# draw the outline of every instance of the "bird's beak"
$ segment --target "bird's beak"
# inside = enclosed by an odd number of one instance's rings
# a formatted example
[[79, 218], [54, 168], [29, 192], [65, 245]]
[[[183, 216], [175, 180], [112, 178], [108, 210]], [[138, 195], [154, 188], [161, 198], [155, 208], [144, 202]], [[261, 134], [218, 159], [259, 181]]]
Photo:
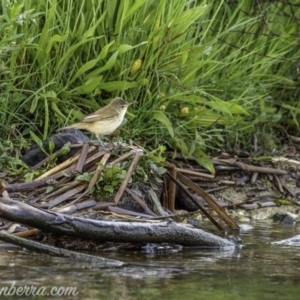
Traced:
[[133, 102], [127, 103], [127, 107], [128, 107], [133, 104], [136, 103], [135, 101]]

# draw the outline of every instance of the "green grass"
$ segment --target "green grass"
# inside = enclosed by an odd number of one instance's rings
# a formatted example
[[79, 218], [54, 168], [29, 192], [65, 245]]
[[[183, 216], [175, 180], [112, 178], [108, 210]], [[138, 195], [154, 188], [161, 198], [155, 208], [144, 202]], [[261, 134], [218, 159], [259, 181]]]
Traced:
[[[199, 163], [213, 170], [206, 155], [209, 149], [222, 149], [232, 145], [238, 136], [240, 147], [250, 148], [252, 135], [258, 131], [262, 144], [271, 127], [288, 125], [299, 132], [299, 44], [300, 8], [295, 0], [287, 4], [277, 1], [270, 2], [243, 0], [235, 2], [231, 1], [143, 0], [100, 0], [90, 1], [42, 0], [13, 1], [1, 0], [0, 37], [0, 137], [5, 140], [8, 136], [15, 137], [15, 141], [27, 139], [31, 142], [31, 132], [43, 139], [54, 133], [55, 129], [75, 121], [106, 104], [115, 96], [122, 96], [128, 101], [136, 101], [127, 114], [128, 121], [125, 126], [130, 133], [121, 133], [124, 139], [132, 139], [154, 149], [160, 144], [196, 156]], [[11, 134], [12, 128], [16, 128], [15, 135]]]

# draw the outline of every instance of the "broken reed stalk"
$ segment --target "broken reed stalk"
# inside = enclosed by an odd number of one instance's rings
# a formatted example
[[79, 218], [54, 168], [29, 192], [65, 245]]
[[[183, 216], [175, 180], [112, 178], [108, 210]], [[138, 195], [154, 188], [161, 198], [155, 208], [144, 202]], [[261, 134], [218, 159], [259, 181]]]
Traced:
[[[80, 153], [79, 153], [55, 167], [47, 172], [46, 172], [34, 180], [35, 181], [37, 181], [48, 177], [68, 167], [78, 160], [80, 156]], [[89, 153], [95, 150], [96, 148], [95, 146], [91, 146], [89, 149]]]
[[9, 184], [5, 186], [5, 190], [9, 192], [15, 192], [23, 190], [32, 189], [34, 189], [41, 186], [45, 185], [47, 181], [47, 179], [42, 179], [42, 180], [31, 182], [19, 183]]
[[92, 178], [90, 182], [88, 187], [87, 192], [88, 193], [90, 192], [97, 182], [97, 181], [103, 170], [104, 169], [107, 162], [111, 154], [109, 153], [105, 153], [101, 160], [99, 165], [98, 165]]
[[87, 158], [89, 148], [89, 144], [88, 143], [84, 143], [82, 148], [81, 151], [80, 156], [77, 163], [76, 168], [77, 169], [75, 169], [77, 173], [82, 173], [83, 168]]
[[89, 184], [85, 182], [80, 185], [70, 190], [69, 190], [65, 193], [54, 199], [49, 201], [48, 203], [48, 207], [49, 209], [56, 206], [61, 203], [67, 200], [71, 197], [78, 194], [80, 192], [85, 189], [88, 185]]
[[[69, 167], [48, 177], [48, 179], [57, 179], [61, 177], [70, 172], [74, 171], [75, 166], [74, 165], [70, 165]], [[100, 157], [104, 155], [107, 152], [103, 150], [103, 151], [98, 152], [92, 155], [86, 160], [86, 164], [84, 165], [88, 166], [87, 165], [92, 163]]]
[[79, 200], [90, 192], [95, 185], [105, 166], [105, 165], [111, 154], [108, 152], [106, 152], [103, 156], [100, 162], [100, 165], [98, 165], [89, 184], [88, 185], [88, 189], [87, 187], [86, 191], [73, 201], [69, 204], [74, 204], [78, 202]]
[[5, 189], [5, 184], [4, 183], [0, 181], [0, 196], [1, 196], [3, 192], [4, 192], [6, 188]]
[[72, 205], [68, 205], [57, 208], [55, 208], [51, 211], [53, 211], [66, 214], [71, 214], [83, 209], [92, 208], [90, 207], [95, 207], [97, 203], [96, 201], [92, 199], [93, 200], [88, 200], [78, 203]]
[[277, 175], [275, 173], [274, 175], [274, 179], [275, 185], [278, 189], [281, 194], [285, 193], [284, 192], [282, 185]]
[[[133, 211], [127, 210], [128, 209], [123, 209], [119, 207], [110, 206], [109, 209], [113, 214], [120, 215], [124, 218], [124, 215], [135, 216], [141, 217], [149, 219], [152, 215], [148, 215], [146, 214]], [[135, 221], [137, 221], [135, 217], [134, 220]]]
[[215, 177], [214, 175], [203, 173], [195, 171], [185, 169], [181, 168], [176, 168], [177, 171], [182, 173], [185, 174], [191, 175], [199, 177], [202, 177], [208, 179], [214, 179]]
[[[175, 209], [175, 205], [176, 187], [176, 182], [172, 180], [170, 180], [168, 186], [168, 208], [174, 215]], [[176, 180], [177, 176], [177, 170], [174, 164], [172, 168], [170, 165], [169, 170], [170, 173]]]
[[203, 189], [198, 186], [182, 174], [178, 172], [177, 176], [180, 181], [188, 187], [190, 188], [203, 198], [207, 203], [220, 217], [227, 224], [230, 229], [239, 229], [239, 227], [234, 220], [230, 218], [224, 210], [214, 201], [210, 195], [206, 193]]
[[[219, 231], [224, 232], [225, 232], [224, 228], [216, 221], [194, 197], [184, 186], [183, 184], [174, 178], [172, 177], [170, 173], [167, 173], [172, 180], [176, 182], [176, 183], [184, 192], [193, 202], [201, 211], [216, 227]], [[179, 175], [180, 173], [176, 174]]]
[[272, 174], [283, 175], [287, 174], [287, 171], [282, 170], [273, 168], [263, 167], [256, 166], [250, 165], [244, 163], [238, 162], [234, 159], [217, 159], [219, 160], [214, 160], [216, 161], [230, 165], [236, 166], [240, 168], [241, 170], [253, 173], [254, 172], [260, 173], [274, 175]]
[[134, 200], [143, 208], [146, 213], [152, 216], [157, 216], [147, 205], [144, 200], [139, 197], [136, 193], [127, 187], [126, 186], [125, 190], [133, 199]]
[[110, 165], [113, 165], [125, 159], [130, 156], [132, 156], [134, 152], [130, 152], [132, 151], [128, 152], [124, 154], [118, 158], [114, 160], [111, 162], [110, 161]]
[[130, 166], [124, 179], [115, 197], [115, 203], [117, 204], [120, 200], [124, 192], [125, 188], [126, 188], [130, 178], [131, 178], [133, 172], [139, 160], [139, 158], [144, 154], [141, 152], [135, 152], [135, 154]]
[[74, 180], [74, 181], [65, 185], [59, 189], [54, 191], [54, 192], [48, 194], [43, 197], [43, 200], [46, 200], [50, 198], [54, 197], [63, 193], [71, 189], [72, 188], [73, 188], [82, 183], [82, 181], [76, 180]]
[[113, 206], [117, 205], [113, 202], [100, 202], [100, 203], [98, 202], [93, 208], [93, 210], [97, 211], [106, 210], [109, 206]]
[[[61, 153], [61, 149], [58, 150], [52, 154], [48, 156], [33, 166], [27, 171], [25, 173], [21, 174], [15, 178], [9, 183], [12, 184], [22, 178], [27, 174], [35, 170], [36, 170], [55, 158]], [[73, 145], [70, 145], [71, 149]], [[82, 145], [83, 144], [80, 144], [80, 148]]]

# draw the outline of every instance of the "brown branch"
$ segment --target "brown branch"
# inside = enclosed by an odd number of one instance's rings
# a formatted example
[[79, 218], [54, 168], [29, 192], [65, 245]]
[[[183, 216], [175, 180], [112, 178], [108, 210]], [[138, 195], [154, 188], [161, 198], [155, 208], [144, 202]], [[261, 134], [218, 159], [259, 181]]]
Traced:
[[[176, 187], [176, 182], [175, 182], [172, 180], [170, 180], [168, 186], [168, 207], [167, 207], [174, 215], [175, 209], [175, 205]], [[177, 170], [174, 164], [172, 168], [171, 166], [169, 169], [169, 171], [172, 177], [177, 178]]]
[[190, 180], [179, 172], [178, 173], [178, 179], [184, 184], [190, 188], [202, 197], [208, 204], [211, 208], [215, 210], [215, 211], [222, 219], [228, 226], [231, 229], [239, 229], [239, 227], [226, 213], [223, 209], [223, 208], [218, 205], [212, 198], [209, 194], [208, 194], [201, 188], [195, 184]]
[[75, 169], [77, 173], [82, 173], [83, 168], [86, 161], [87, 155], [88, 155], [89, 145], [88, 143], [84, 143], [82, 148], [81, 151], [80, 156], [77, 163], [76, 169]]
[[139, 158], [144, 154], [140, 152], [136, 152], [134, 157], [129, 168], [125, 177], [115, 197], [115, 203], [118, 204], [126, 188], [130, 178], [131, 178], [133, 172], [139, 160]]
[[[185, 193], [193, 202], [201, 211], [220, 231], [225, 232], [224, 228], [210, 215], [194, 197], [191, 193], [189, 193], [185, 187], [179, 181], [172, 177], [173, 176], [169, 173], [167, 173], [172, 180], [176, 182], [176, 183]], [[177, 175], [181, 174], [179, 173], [179, 171]]]
[[48, 208], [50, 208], [54, 207], [63, 202], [67, 200], [73, 196], [77, 194], [83, 190], [88, 186], [88, 183], [85, 182], [80, 185], [72, 189], [67, 191], [67, 192], [52, 200], [48, 202]]
[[143, 208], [146, 213], [152, 216], [157, 216], [147, 205], [144, 200], [139, 197], [136, 193], [127, 187], [126, 186], [125, 190], [133, 199], [134, 200]]

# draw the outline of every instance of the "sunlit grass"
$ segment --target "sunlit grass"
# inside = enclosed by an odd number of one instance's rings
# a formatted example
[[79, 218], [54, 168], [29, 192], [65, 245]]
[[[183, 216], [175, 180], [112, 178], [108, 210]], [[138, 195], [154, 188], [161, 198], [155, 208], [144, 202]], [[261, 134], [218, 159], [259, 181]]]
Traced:
[[24, 137], [29, 137], [30, 132], [34, 132], [44, 140], [59, 127], [77, 120], [107, 103], [115, 96], [122, 96], [128, 101], [137, 101], [129, 110], [127, 126], [130, 133], [128, 137], [154, 148], [159, 144], [164, 144], [188, 154], [203, 157], [202, 164], [211, 169], [204, 154], [208, 146], [214, 149], [226, 147], [224, 136], [239, 137], [241, 145], [249, 148], [252, 134], [259, 128], [267, 128], [267, 123], [274, 125], [287, 122], [292, 126], [298, 127], [299, 103], [299, 76], [297, 66], [300, 51], [298, 35], [300, 8], [279, 2], [265, 3], [244, 0], [233, 3], [229, 1], [204, 1], [134, 0], [120, 1], [114, 0], [72, 1], [42, 0], [14, 1], [2, 0], [0, 35], [1, 94], [0, 99], [1, 138], [6, 139], [11, 125], [16, 125]]

